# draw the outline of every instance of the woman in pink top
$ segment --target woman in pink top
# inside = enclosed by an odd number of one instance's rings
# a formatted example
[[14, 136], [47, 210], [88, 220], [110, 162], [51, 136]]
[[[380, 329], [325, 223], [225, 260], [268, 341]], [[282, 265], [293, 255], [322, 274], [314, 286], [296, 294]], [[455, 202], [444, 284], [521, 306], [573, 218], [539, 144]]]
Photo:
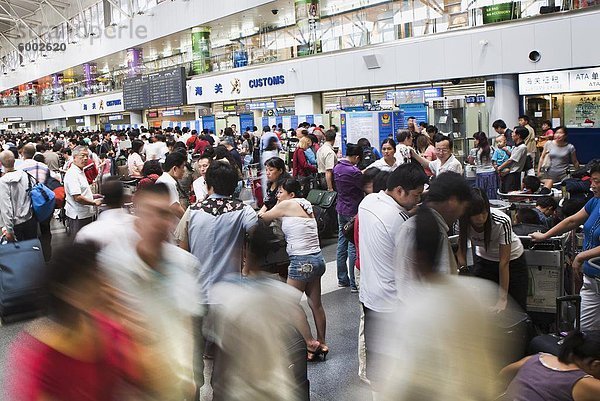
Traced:
[[[432, 144], [428, 136], [423, 134], [418, 134], [416, 141], [416, 146], [418, 154], [425, 159], [429, 161], [432, 161], [437, 159], [435, 148]], [[424, 169], [426, 174], [431, 177], [433, 174], [428, 167]]]

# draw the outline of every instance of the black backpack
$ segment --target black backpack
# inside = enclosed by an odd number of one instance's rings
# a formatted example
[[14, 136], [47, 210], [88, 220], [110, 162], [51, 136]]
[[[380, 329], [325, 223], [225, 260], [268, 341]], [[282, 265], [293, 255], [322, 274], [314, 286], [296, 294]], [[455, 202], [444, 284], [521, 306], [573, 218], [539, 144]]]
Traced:
[[365, 146], [363, 149], [362, 155], [360, 160], [358, 164], [358, 168], [361, 170], [367, 169], [366, 168], [377, 160], [377, 157], [370, 146]]

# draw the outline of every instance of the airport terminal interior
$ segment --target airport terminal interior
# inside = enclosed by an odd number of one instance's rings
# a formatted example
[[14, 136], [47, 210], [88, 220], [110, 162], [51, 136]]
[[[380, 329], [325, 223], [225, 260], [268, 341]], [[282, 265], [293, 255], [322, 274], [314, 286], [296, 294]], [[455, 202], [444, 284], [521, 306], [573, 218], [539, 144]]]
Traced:
[[0, 401], [381, 401], [600, 401], [600, 54], [593, 43], [600, 35], [600, 2], [591, 0], [0, 0]]

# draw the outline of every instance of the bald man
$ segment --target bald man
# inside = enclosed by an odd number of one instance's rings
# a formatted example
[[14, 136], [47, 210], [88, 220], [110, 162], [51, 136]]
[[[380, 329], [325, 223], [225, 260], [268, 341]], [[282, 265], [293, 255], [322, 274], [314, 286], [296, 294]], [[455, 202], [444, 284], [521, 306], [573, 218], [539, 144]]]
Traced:
[[0, 153], [0, 162], [4, 168], [4, 174], [0, 179], [0, 222], [2, 226], [2, 232], [8, 241], [23, 240], [33, 239], [37, 237], [38, 229], [38, 225], [33, 215], [31, 205], [31, 201], [27, 192], [29, 185], [29, 178], [26, 173], [20, 170], [14, 170], [15, 160], [14, 154], [10, 151], [4, 151]]
[[36, 153], [36, 148], [33, 143], [29, 143], [24, 145], [22, 149], [23, 161], [19, 164], [18, 168], [30, 174], [40, 183], [46, 184], [50, 173], [48, 166], [46, 164], [32, 160]]

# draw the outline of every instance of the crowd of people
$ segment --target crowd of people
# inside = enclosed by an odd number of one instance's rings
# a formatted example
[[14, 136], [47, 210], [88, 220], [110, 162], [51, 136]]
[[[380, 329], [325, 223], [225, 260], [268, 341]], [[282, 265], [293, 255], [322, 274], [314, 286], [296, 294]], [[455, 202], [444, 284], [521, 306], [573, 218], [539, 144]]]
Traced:
[[[242, 134], [233, 125], [218, 135], [186, 129], [46, 133], [1, 135], [0, 218], [4, 240], [11, 242], [39, 238], [48, 264], [46, 316], [28, 325], [10, 348], [11, 368], [4, 387], [12, 400], [198, 400], [207, 368], [212, 371], [213, 400], [306, 400], [307, 386], [290, 367], [298, 363], [290, 344], [300, 343], [302, 361], [325, 361], [330, 351], [327, 339], [327, 313], [321, 299], [321, 279], [326, 269], [318, 220], [323, 211], [306, 199], [312, 189], [334, 194], [338, 239], [336, 261], [338, 286], [357, 294], [361, 315], [357, 343], [360, 379], [369, 385], [375, 399], [411, 399], [492, 400], [508, 387], [506, 399], [535, 401], [546, 399], [539, 394], [565, 394], [564, 399], [587, 400], [600, 398], [600, 300], [597, 271], [590, 260], [600, 255], [600, 163], [591, 163], [585, 172], [588, 191], [578, 210], [560, 220], [553, 197], [540, 197], [530, 215], [523, 213], [520, 220], [543, 228], [530, 236], [538, 242], [584, 225], [584, 250], [573, 259], [574, 270], [584, 269], [581, 330], [567, 339], [559, 356], [535, 355], [503, 369], [504, 387], [497, 379], [505, 343], [493, 325], [497, 314], [526, 308], [528, 289], [527, 260], [511, 218], [489, 203], [501, 193], [533, 194], [562, 182], [570, 175], [568, 167], [580, 168], [566, 128], [546, 129], [540, 156], [528, 117], [523, 115], [512, 132], [501, 119], [492, 123], [497, 135], [492, 141], [483, 131], [473, 135], [475, 145], [466, 162], [475, 165], [476, 179], [472, 185], [463, 176], [464, 165], [454, 153], [453, 137], [410, 117], [406, 127], [374, 148], [365, 137], [338, 150], [339, 130], [306, 123], [285, 132], [282, 126], [248, 127]], [[54, 189], [57, 205], [64, 189], [64, 208], [42, 222], [35, 217], [29, 195], [32, 182]], [[71, 240], [64, 248], [52, 251], [51, 227], [62, 214]], [[285, 271], [274, 271], [268, 261], [283, 246], [287, 255]], [[249, 183], [252, 167], [257, 165], [261, 176], [257, 191]], [[305, 294], [316, 333], [299, 301]], [[467, 242], [474, 248], [473, 266], [467, 266]], [[451, 246], [450, 233], [458, 233], [458, 248]], [[240, 200], [243, 191], [252, 191], [251, 202]]]

